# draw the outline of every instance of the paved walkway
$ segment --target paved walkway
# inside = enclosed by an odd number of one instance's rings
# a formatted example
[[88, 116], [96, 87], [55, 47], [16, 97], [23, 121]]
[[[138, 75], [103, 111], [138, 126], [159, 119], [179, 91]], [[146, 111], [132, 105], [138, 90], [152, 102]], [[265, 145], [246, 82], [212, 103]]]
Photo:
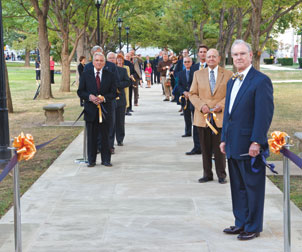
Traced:
[[[224, 235], [222, 230], [233, 223], [229, 183], [224, 185], [219, 184], [217, 180], [204, 184], [196, 183], [202, 174], [201, 156], [187, 156], [183, 154], [192, 147], [192, 140], [180, 137], [184, 132], [184, 121], [177, 111], [178, 107], [173, 103], [162, 101], [161, 89], [158, 84], [150, 89], [141, 89], [140, 107], [134, 107], [135, 111], [131, 117], [127, 117], [125, 147], [116, 147], [116, 154], [112, 157], [113, 167], [109, 168], [99, 165], [93, 168], [88, 168], [84, 165], [74, 163], [75, 159], [81, 157], [83, 134], [78, 137], [27, 192], [22, 198], [23, 252], [174, 252], [283, 252], [283, 232], [282, 193], [268, 180], [267, 182], [264, 227], [264, 231], [259, 238], [247, 242], [237, 241], [236, 236]], [[13, 252], [13, 214], [10, 210], [0, 221], [0, 252]], [[292, 204], [292, 252], [302, 251], [302, 213]]]

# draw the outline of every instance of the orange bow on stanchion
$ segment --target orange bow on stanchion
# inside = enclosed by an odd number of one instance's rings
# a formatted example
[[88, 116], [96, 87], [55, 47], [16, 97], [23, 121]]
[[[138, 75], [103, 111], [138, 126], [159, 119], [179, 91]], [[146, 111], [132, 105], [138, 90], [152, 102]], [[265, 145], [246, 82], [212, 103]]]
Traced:
[[280, 153], [280, 151], [286, 143], [285, 137], [289, 135], [285, 132], [275, 131], [271, 133], [272, 139], [269, 139], [268, 142], [270, 149], [273, 153], [278, 154]]
[[16, 147], [16, 152], [18, 157], [18, 161], [32, 159], [36, 152], [36, 148], [34, 142], [33, 136], [30, 134], [23, 135], [25, 134], [22, 131], [21, 134], [17, 137], [15, 137], [12, 145], [15, 149]]

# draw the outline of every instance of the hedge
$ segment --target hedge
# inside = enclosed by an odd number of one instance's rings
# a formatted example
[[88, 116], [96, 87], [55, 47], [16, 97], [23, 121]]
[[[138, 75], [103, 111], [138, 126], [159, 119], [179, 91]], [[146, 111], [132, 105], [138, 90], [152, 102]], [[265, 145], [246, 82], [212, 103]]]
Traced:
[[292, 66], [293, 64], [293, 58], [278, 58], [278, 62], [283, 66]]
[[264, 63], [267, 64], [273, 64], [274, 63], [274, 59], [272, 58], [264, 58]]

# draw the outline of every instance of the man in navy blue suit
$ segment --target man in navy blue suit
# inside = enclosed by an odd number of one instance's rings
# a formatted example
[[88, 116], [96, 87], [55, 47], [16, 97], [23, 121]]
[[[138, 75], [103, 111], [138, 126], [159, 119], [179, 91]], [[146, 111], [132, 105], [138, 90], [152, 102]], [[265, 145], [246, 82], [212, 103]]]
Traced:
[[185, 134], [181, 136], [184, 137], [190, 137], [192, 134], [192, 127], [191, 108], [190, 110], [191, 103], [189, 100], [189, 94], [190, 86], [191, 86], [189, 82], [190, 74], [190, 69], [192, 65], [192, 59], [189, 57], [185, 57], [184, 60], [185, 70], [181, 71], [178, 75], [178, 88], [179, 92], [182, 97], [182, 105], [185, 123]]
[[[108, 70], [104, 67], [106, 61], [105, 57], [102, 53], [98, 52], [93, 55], [93, 68], [83, 72], [77, 93], [80, 98], [84, 100], [84, 120], [86, 121], [88, 154], [88, 167], [92, 167], [96, 165], [96, 160], [98, 141], [98, 136], [100, 136], [101, 146], [101, 153], [102, 165], [108, 166], [112, 166], [111, 161], [111, 156], [109, 142], [109, 132], [110, 118], [108, 118], [112, 109], [112, 102], [117, 96], [116, 92], [117, 88], [116, 82], [113, 73]], [[105, 116], [101, 120], [99, 112], [98, 105], [102, 107], [102, 112]]]
[[[220, 148], [222, 153], [226, 154], [228, 161], [232, 199], [233, 212], [235, 219], [235, 225], [225, 229], [224, 232], [228, 234], [239, 234], [237, 238], [240, 240], [249, 240], [259, 236], [263, 229], [263, 219], [265, 188], [265, 166], [263, 162], [257, 162], [261, 157], [261, 151], [267, 150], [268, 146], [267, 139], [267, 134], [272, 120], [274, 108], [273, 99], [273, 90], [272, 83], [269, 77], [258, 71], [251, 65], [252, 59], [252, 51], [250, 45], [242, 40], [236, 40], [233, 44], [231, 50], [234, 64], [238, 71], [228, 82], [227, 87], [223, 125]], [[257, 167], [251, 167], [251, 159], [256, 157]]]

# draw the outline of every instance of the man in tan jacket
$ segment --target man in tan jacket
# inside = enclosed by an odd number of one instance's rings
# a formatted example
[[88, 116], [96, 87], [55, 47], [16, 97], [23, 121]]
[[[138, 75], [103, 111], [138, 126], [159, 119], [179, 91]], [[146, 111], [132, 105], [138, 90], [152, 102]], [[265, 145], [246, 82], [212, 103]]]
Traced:
[[194, 125], [197, 126], [199, 135], [202, 152], [204, 173], [203, 177], [199, 179], [200, 183], [208, 182], [213, 180], [212, 163], [212, 155], [214, 152], [215, 160], [215, 165], [219, 183], [223, 184], [226, 183], [226, 174], [225, 170], [226, 166], [225, 155], [221, 153], [219, 148], [221, 136], [226, 90], [226, 85], [228, 81], [232, 76], [232, 72], [219, 66], [220, 58], [218, 51], [215, 49], [211, 49], [207, 52], [206, 61], [208, 68], [196, 71], [194, 74], [193, 80], [190, 91], [189, 99], [195, 108], [194, 119]]

